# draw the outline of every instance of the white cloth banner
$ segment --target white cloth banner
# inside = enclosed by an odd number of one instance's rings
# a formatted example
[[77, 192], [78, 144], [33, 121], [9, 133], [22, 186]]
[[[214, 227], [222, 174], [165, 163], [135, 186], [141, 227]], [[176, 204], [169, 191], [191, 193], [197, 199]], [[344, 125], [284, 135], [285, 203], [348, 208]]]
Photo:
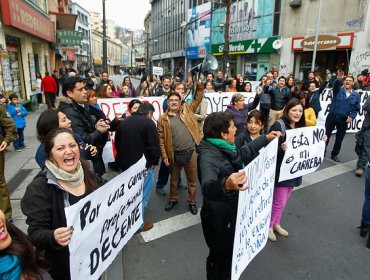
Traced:
[[[325, 121], [327, 116], [329, 112], [331, 101], [333, 97], [333, 93], [331, 89], [326, 89], [321, 95], [320, 101], [322, 109], [319, 114], [318, 119], [318, 125], [326, 126], [325, 125]], [[347, 132], [351, 133], [355, 133], [361, 129], [364, 118], [364, 112], [362, 108], [365, 102], [369, 95], [369, 92], [365, 91], [361, 92], [359, 92], [361, 97], [360, 104], [361, 109], [357, 116], [347, 127]]]
[[[111, 120], [117, 117], [121, 117], [123, 113], [125, 113], [128, 107], [129, 102], [135, 98], [111, 98], [107, 99], [98, 99], [98, 103], [105, 115]], [[213, 112], [225, 111], [227, 107], [231, 102], [231, 99], [234, 93], [226, 92], [220, 93], [216, 92], [214, 93], [205, 93], [204, 98], [208, 100], [207, 115]], [[328, 89], [323, 92], [320, 99], [322, 110], [319, 114], [318, 119], [318, 125], [325, 125], [325, 120], [328, 113], [332, 97], [332, 91]], [[161, 97], [145, 97], [139, 100], [143, 102], [147, 102], [153, 105], [155, 109], [153, 120], [156, 122], [161, 114], [163, 114], [163, 102], [165, 102], [165, 97], [159, 96]], [[348, 132], [357, 132], [361, 128], [364, 117], [362, 106], [365, 102], [369, 92], [361, 92], [361, 108], [360, 112], [356, 118], [352, 123], [348, 125]], [[113, 142], [104, 148], [103, 155], [105, 164], [111, 161], [115, 157], [112, 148]], [[248, 93], [242, 92], [245, 97], [247, 103], [253, 102], [256, 94], [255, 92]], [[111, 133], [111, 139], [114, 140], [114, 133]]]
[[319, 168], [324, 159], [325, 145], [326, 144], [323, 138], [325, 134], [325, 128], [322, 126], [313, 126], [287, 130], [286, 135], [287, 149], [284, 155], [280, 170], [279, 182], [282, 181], [299, 177], [313, 172]]
[[276, 165], [278, 140], [274, 139], [268, 146], [260, 150], [259, 156], [252, 161], [244, 170], [246, 172], [248, 180], [247, 182], [248, 190], [239, 192], [238, 208], [234, 241], [232, 268], [232, 280], [238, 279], [244, 270], [252, 260], [264, 247], [267, 243], [273, 197], [273, 190], [274, 186]]
[[71, 279], [98, 279], [112, 262], [123, 247], [140, 227], [143, 223], [142, 210], [142, 188], [144, 180], [146, 159], [143, 156], [139, 161], [124, 172], [112, 179], [106, 184], [72, 206], [65, 208], [66, 219], [68, 226], [74, 226], [74, 231], [69, 245], [70, 257], [70, 265]]

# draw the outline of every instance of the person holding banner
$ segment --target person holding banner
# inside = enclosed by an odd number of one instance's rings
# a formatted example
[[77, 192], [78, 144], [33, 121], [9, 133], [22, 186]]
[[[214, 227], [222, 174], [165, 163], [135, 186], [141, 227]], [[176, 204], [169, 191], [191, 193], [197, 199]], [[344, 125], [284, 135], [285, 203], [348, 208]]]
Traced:
[[206, 264], [207, 279], [230, 279], [233, 251], [233, 247], [237, 214], [239, 191], [245, 191], [248, 187], [244, 185], [247, 181], [245, 172], [240, 170], [257, 156], [259, 150], [280, 134], [276, 133], [270, 138], [263, 136], [259, 137], [252, 143], [245, 145], [238, 151], [234, 143], [236, 133], [236, 129], [231, 115], [225, 112], [214, 112], [206, 117], [203, 130], [204, 136], [197, 149], [198, 157], [198, 178], [202, 187], [203, 201], [203, 205], [201, 211], [201, 219], [203, 232], [209, 251]]
[[309, 97], [308, 92], [304, 91], [302, 91], [298, 94], [298, 98], [299, 98], [304, 109], [304, 113], [305, 121], [306, 126], [316, 126], [317, 122], [316, 115], [314, 110], [311, 106], [309, 101]]
[[289, 234], [287, 231], [281, 227], [280, 222], [284, 209], [293, 189], [297, 184], [301, 177], [278, 182], [281, 167], [285, 152], [287, 148], [286, 137], [286, 130], [298, 128], [305, 126], [304, 109], [299, 99], [293, 98], [286, 105], [283, 111], [283, 116], [274, 123], [269, 131], [280, 131], [282, 135], [279, 138], [279, 143], [277, 157], [276, 173], [272, 209], [268, 237], [270, 241], [276, 241], [277, 239], [274, 231], [286, 238]]
[[235, 125], [237, 128], [237, 134], [241, 133], [244, 129], [244, 127], [246, 120], [248, 116], [248, 112], [256, 108], [260, 100], [259, 95], [260, 97], [260, 95], [256, 93], [256, 95], [253, 101], [247, 104], [245, 104], [245, 97], [240, 93], [235, 93], [232, 97], [231, 102], [232, 103], [227, 106], [227, 108], [224, 112], [230, 113], [233, 117], [233, 121]]
[[350, 76], [345, 77], [343, 72], [338, 71], [338, 74], [333, 86], [333, 97], [332, 102], [330, 105], [330, 110], [325, 122], [325, 126], [327, 138], [326, 148], [328, 144], [332, 133], [335, 128], [337, 129], [335, 142], [331, 154], [331, 159], [336, 162], [340, 162], [338, 155], [340, 151], [343, 140], [345, 136], [348, 124], [351, 124], [356, 117], [360, 109], [360, 96], [358, 92], [352, 89], [354, 82], [354, 78]]
[[80, 159], [80, 151], [78, 143], [71, 130], [66, 128], [59, 128], [51, 131], [45, 138], [46, 168], [38, 174], [28, 186], [24, 195], [21, 201], [21, 210], [26, 217], [26, 222], [28, 225], [28, 235], [31, 241], [38, 251], [43, 251], [45, 258], [49, 265], [49, 272], [54, 280], [66, 280], [70, 279], [69, 253], [68, 245], [74, 230], [66, 224], [66, 219], [64, 208], [74, 204], [98, 188], [98, 184], [88, 166], [84, 161]]

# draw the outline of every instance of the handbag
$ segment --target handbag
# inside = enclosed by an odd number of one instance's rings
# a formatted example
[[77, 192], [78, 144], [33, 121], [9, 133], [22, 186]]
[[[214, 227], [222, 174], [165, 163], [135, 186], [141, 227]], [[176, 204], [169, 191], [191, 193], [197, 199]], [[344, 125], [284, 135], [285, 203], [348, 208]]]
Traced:
[[184, 165], [189, 162], [194, 152], [194, 150], [183, 150], [181, 151], [175, 151], [174, 154], [174, 162], [177, 164]]

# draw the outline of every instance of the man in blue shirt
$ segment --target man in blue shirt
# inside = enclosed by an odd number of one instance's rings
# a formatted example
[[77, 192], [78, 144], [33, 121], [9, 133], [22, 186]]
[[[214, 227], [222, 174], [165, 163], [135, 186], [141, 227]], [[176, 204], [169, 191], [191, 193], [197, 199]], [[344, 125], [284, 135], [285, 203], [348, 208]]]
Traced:
[[350, 76], [345, 77], [342, 71], [342, 74], [337, 76], [333, 86], [333, 97], [329, 113], [326, 119], [325, 125], [327, 138], [326, 146], [328, 145], [332, 131], [336, 128], [337, 130], [335, 142], [331, 154], [331, 159], [336, 162], [340, 161], [338, 157], [341, 147], [342, 142], [346, 133], [347, 128], [347, 124], [352, 122], [356, 117], [360, 109], [360, 97], [359, 93], [352, 88], [354, 81], [354, 77]]

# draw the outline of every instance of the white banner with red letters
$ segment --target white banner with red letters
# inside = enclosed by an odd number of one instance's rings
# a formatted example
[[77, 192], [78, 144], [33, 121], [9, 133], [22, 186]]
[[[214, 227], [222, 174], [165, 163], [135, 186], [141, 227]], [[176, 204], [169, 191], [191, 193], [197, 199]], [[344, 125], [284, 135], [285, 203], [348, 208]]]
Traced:
[[[121, 117], [127, 110], [129, 102], [134, 98], [111, 98], [109, 99], [98, 99], [98, 103], [102, 110], [108, 118], [112, 120], [115, 117]], [[227, 107], [231, 102], [231, 99], [234, 93], [226, 92], [219, 93], [218, 91], [214, 93], [205, 93], [204, 96], [208, 102], [207, 114], [214, 112], [225, 111]], [[322, 110], [319, 114], [318, 119], [318, 125], [324, 126], [326, 117], [329, 112], [329, 108], [332, 98], [332, 93], [331, 89], [326, 89], [322, 94], [320, 99]], [[369, 95], [369, 92], [360, 92], [361, 96], [361, 109], [357, 116], [348, 127], [348, 132], [357, 132], [361, 128], [364, 117], [362, 107]], [[155, 112], [153, 116], [155, 123], [163, 112], [163, 104], [165, 101], [165, 97], [161, 96], [159, 97], [145, 97], [139, 100], [150, 103], [155, 107]], [[110, 134], [112, 140], [105, 146], [103, 153], [103, 158], [106, 163], [114, 161], [115, 156], [114, 143], [114, 133]], [[255, 92], [248, 93], [244, 92], [243, 93], [246, 103], [253, 102], [255, 96]]]

